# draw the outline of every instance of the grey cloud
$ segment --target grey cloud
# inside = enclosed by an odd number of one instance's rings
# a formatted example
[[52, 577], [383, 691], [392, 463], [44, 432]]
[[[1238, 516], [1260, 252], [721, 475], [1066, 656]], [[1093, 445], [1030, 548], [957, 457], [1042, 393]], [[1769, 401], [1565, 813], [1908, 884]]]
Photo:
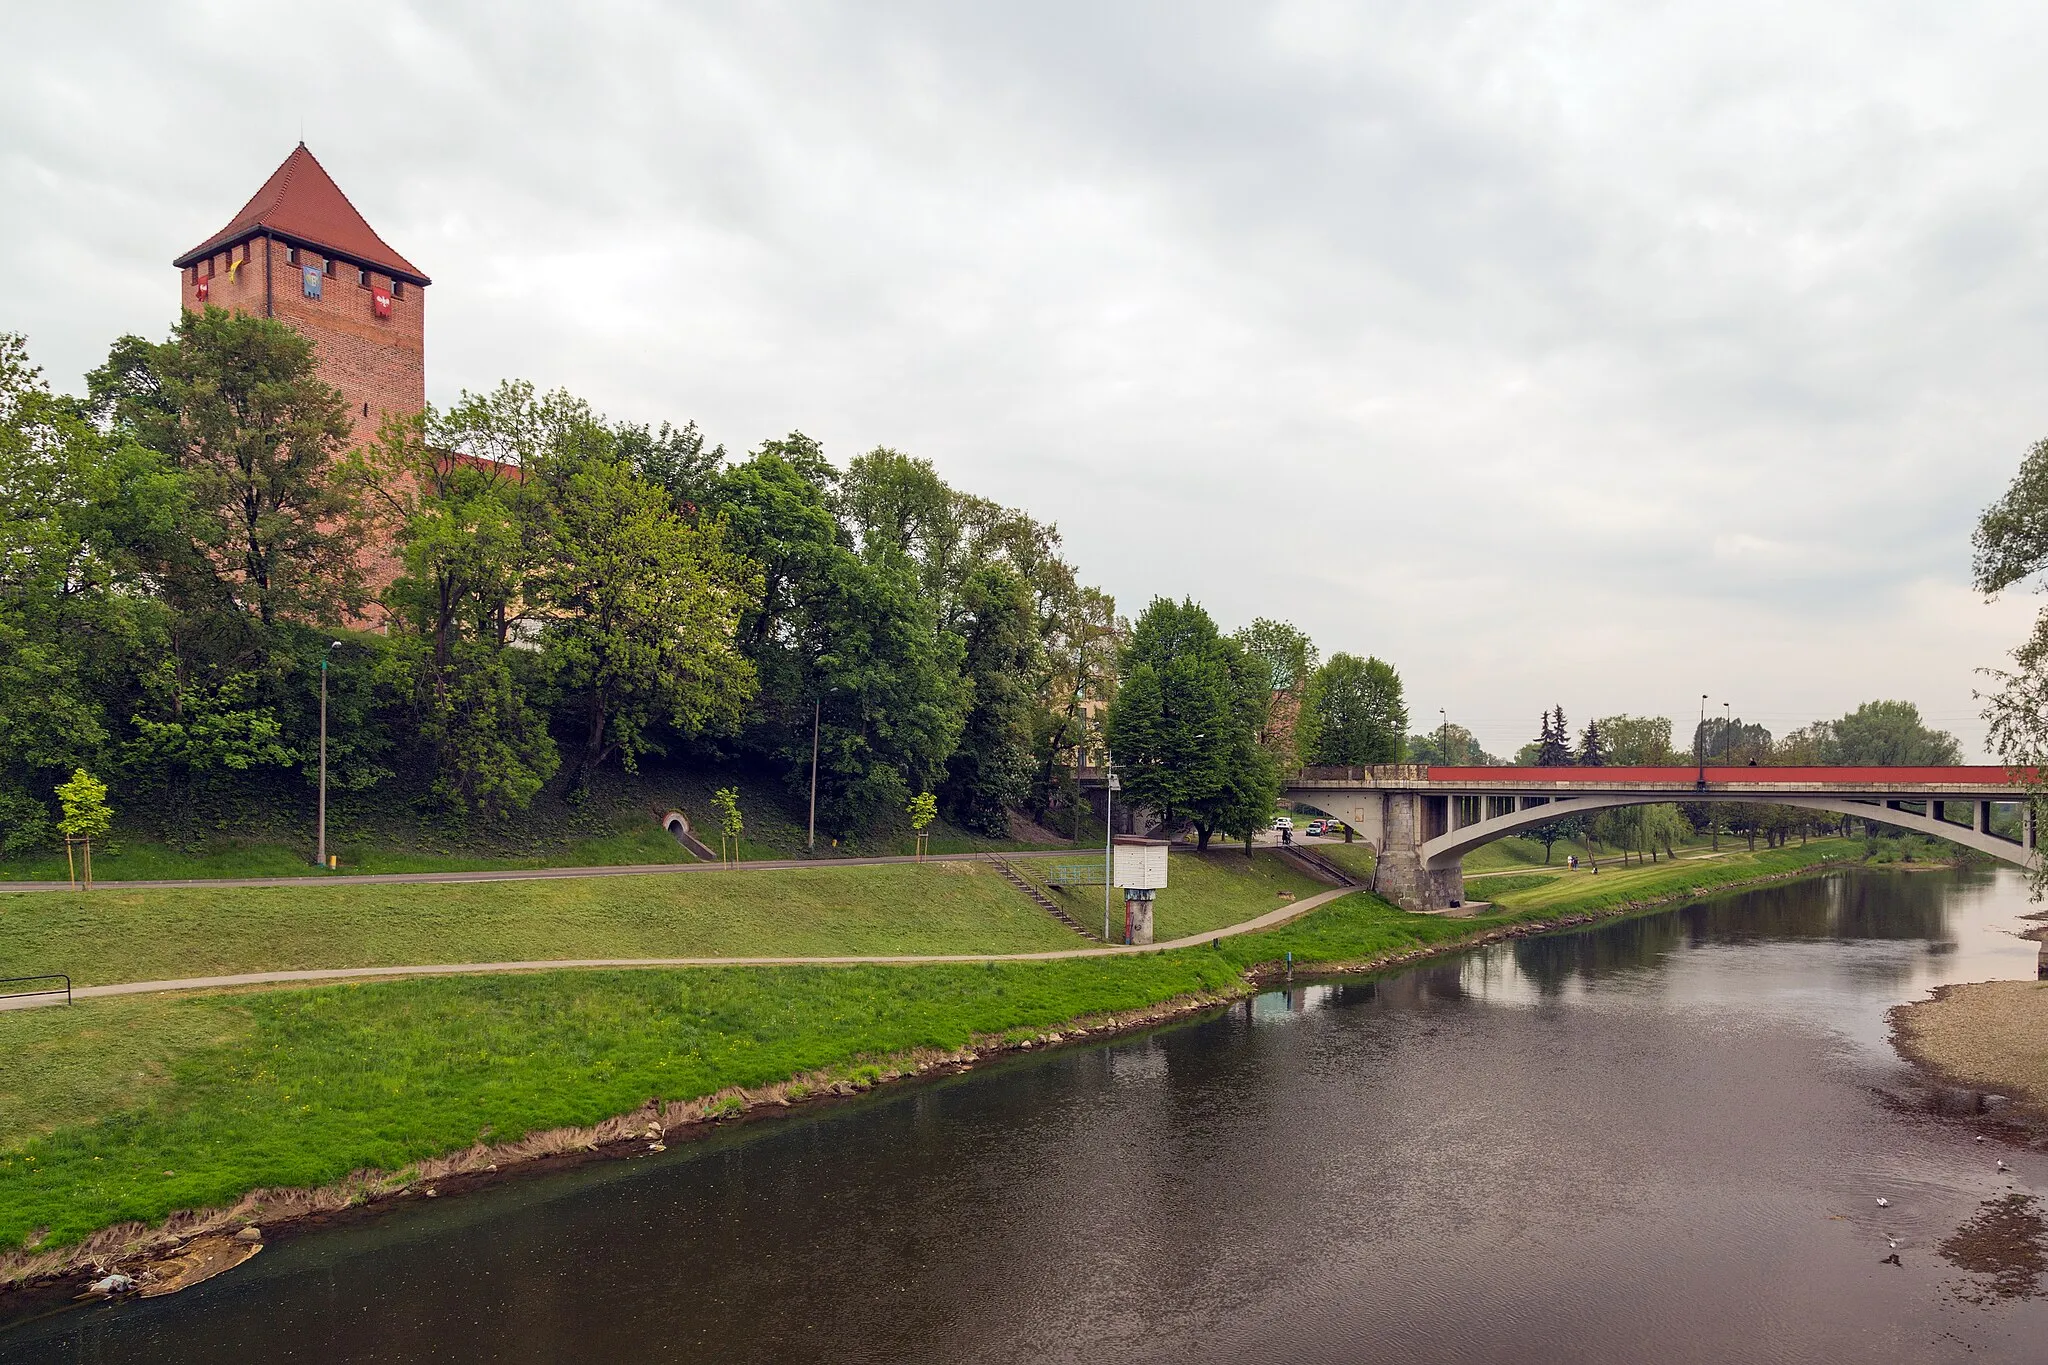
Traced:
[[950, 478], [1058, 520], [1079, 563], [1134, 609], [1156, 591], [1202, 597], [1226, 619], [1290, 615], [1332, 648], [1370, 649], [1402, 664], [1420, 709], [1513, 720], [1554, 699], [1575, 711], [1676, 707], [1705, 687], [1818, 714], [1885, 692], [1967, 717], [1972, 674], [2019, 634], [2025, 610], [1977, 608], [1964, 593], [1969, 523], [2045, 426], [2036, 376], [2048, 334], [2041, 92], [2031, 64], [2048, 19], [1995, 6], [1241, 4], [420, 6], [389, 1], [345, 6], [194, 4], [15, 7], [0, 22], [9, 49], [40, 54], [0, 91], [0, 258], [11, 263], [0, 327], [22, 329], [58, 383], [73, 385], [119, 331], [163, 332], [175, 303], [168, 258], [223, 222], [305, 129], [308, 140], [383, 233], [431, 272], [430, 387], [437, 401], [512, 374], [572, 386], [623, 417], [693, 419], [735, 449], [800, 426], [842, 457], [881, 442], [934, 457]]

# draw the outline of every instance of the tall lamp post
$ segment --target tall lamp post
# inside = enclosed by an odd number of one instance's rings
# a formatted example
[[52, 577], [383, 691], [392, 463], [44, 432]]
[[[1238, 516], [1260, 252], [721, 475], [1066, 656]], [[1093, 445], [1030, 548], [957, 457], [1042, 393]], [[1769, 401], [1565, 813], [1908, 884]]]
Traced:
[[1112, 856], [1113, 832], [1113, 810], [1114, 794], [1117, 788], [1113, 763], [1113, 752], [1105, 745], [1105, 888], [1103, 942], [1107, 943], [1110, 933], [1113, 871]]
[[815, 850], [815, 823], [821, 713], [821, 699], [814, 699], [814, 720], [813, 751], [810, 776], [809, 818], [807, 836], [807, 852]]
[[1705, 775], [1706, 739], [1704, 728], [1704, 716], [1708, 698], [1707, 694], [1702, 694], [1700, 720], [1696, 733], [1696, 756], [1698, 763], [1698, 776], [1695, 789], [1705, 791], [1707, 786]]
[[1440, 752], [1442, 761], [1446, 766], [1450, 766], [1450, 755], [1448, 747], [1448, 727], [1447, 712], [1444, 708], [1440, 708]]
[[324, 869], [328, 866], [325, 842], [327, 775], [327, 677], [331, 651], [342, 643], [337, 640], [329, 643], [323, 651], [320, 662], [319, 753], [318, 805], [316, 844], [316, 864]]
[[1729, 766], [1732, 760], [1732, 721], [1730, 711], [1730, 703], [1724, 701], [1724, 766]]

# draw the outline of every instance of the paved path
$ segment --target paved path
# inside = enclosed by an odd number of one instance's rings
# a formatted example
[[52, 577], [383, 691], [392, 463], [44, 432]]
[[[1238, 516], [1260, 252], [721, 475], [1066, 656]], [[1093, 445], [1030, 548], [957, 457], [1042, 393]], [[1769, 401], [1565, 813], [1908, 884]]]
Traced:
[[[220, 888], [376, 885], [481, 882], [725, 872], [732, 868], [712, 861], [687, 863], [374, 874], [336, 874], [281, 877], [162, 880], [96, 880], [94, 889]], [[845, 858], [762, 860], [737, 863], [739, 872], [910, 863], [918, 861], [912, 854]], [[934, 862], [1001, 858], [1063, 858], [1082, 860], [1101, 857], [1099, 848], [1063, 848], [1044, 850], [931, 854], [924, 860]], [[60, 881], [0, 881], [0, 893], [72, 890], [71, 883]]]
[[[966, 964], [1011, 961], [1040, 961], [1147, 954], [1198, 946], [1208, 942], [1281, 925], [1359, 888], [1342, 887], [1282, 906], [1257, 918], [1224, 928], [1142, 947], [1111, 946], [996, 954], [636, 958], [632, 959], [581, 959], [320, 969], [264, 972], [80, 987], [71, 992], [75, 999], [355, 979], [587, 969]], [[0, 1011], [64, 1003], [60, 996], [0, 999]]]

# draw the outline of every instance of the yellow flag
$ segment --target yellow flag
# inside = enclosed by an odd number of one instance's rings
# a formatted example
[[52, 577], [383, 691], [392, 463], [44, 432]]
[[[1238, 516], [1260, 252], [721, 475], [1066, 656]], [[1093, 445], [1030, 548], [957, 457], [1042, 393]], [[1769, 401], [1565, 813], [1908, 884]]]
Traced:
[[228, 264], [228, 272], [231, 283], [236, 281], [240, 266], [246, 263], [246, 258], [237, 261], [231, 257]]

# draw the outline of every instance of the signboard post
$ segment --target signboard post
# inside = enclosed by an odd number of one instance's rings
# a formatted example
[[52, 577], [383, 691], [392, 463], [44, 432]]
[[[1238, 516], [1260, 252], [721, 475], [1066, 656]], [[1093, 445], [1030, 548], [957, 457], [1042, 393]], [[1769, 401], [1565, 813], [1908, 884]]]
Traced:
[[1127, 945], [1147, 945], [1153, 943], [1153, 904], [1157, 890], [1167, 886], [1169, 841], [1133, 836], [1114, 836], [1112, 883], [1125, 891], [1125, 918], [1123, 942]]

